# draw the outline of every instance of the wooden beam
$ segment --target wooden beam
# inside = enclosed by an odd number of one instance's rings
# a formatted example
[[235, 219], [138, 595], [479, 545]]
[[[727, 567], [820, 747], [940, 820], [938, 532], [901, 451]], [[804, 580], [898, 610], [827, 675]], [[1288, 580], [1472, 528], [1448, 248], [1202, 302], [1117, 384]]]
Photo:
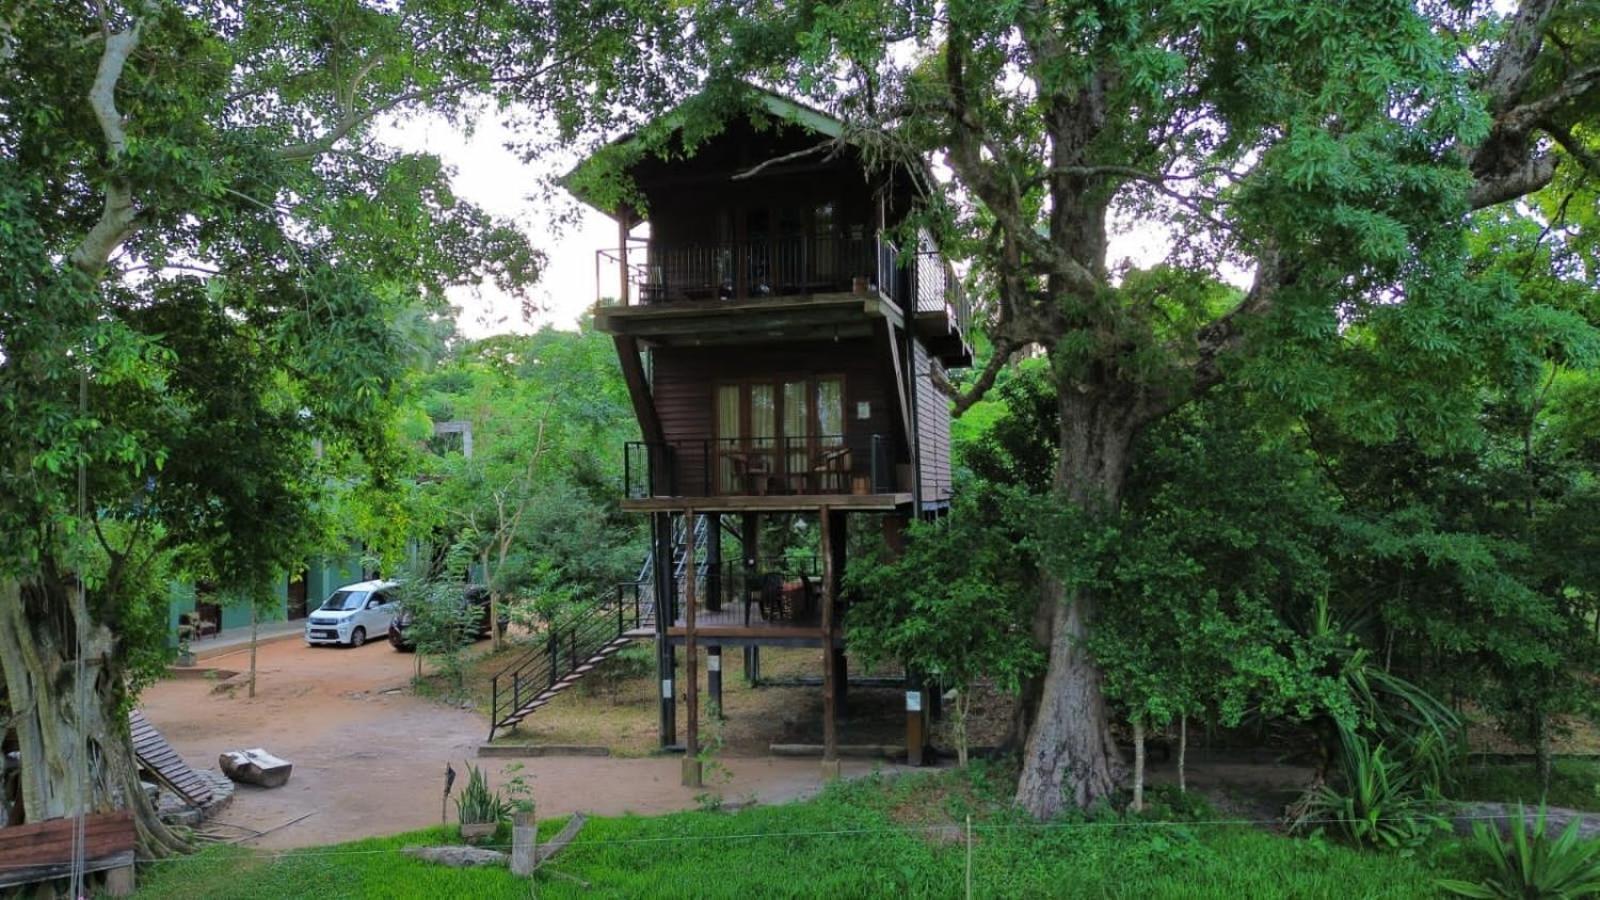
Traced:
[[700, 787], [703, 780], [700, 769], [698, 731], [699, 706], [698, 679], [698, 647], [696, 637], [696, 608], [697, 604], [696, 571], [695, 510], [689, 506], [684, 513], [684, 530], [686, 547], [685, 584], [686, 679], [687, 683], [686, 710], [686, 750], [684, 763], [683, 784], [689, 787]]
[[614, 340], [621, 368], [644, 440], [658, 444], [664, 442], [664, 433], [653, 400], [651, 388], [645, 375], [638, 342], [635, 338], [617, 335]]
[[[696, 507], [702, 511], [737, 512], [812, 512], [827, 507], [844, 510], [890, 512], [912, 503], [911, 493], [857, 495], [848, 494], [782, 495], [759, 495], [695, 498]], [[628, 512], [662, 512], [683, 508], [684, 498], [658, 497], [641, 499], [623, 499], [621, 509]]]
[[897, 405], [896, 412], [896, 421], [900, 426], [909, 454], [915, 438], [912, 432], [910, 404], [916, 398], [910, 393], [906, 378], [902, 349], [896, 337], [897, 329], [891, 325], [885, 329]]
[[832, 509], [825, 507], [818, 511], [821, 525], [823, 598], [821, 617], [821, 629], [825, 644], [820, 655], [823, 665], [823, 728], [824, 740], [823, 761], [825, 767], [837, 761], [838, 742], [837, 738], [835, 677], [832, 653], [832, 639], [834, 631], [835, 581], [832, 524]]

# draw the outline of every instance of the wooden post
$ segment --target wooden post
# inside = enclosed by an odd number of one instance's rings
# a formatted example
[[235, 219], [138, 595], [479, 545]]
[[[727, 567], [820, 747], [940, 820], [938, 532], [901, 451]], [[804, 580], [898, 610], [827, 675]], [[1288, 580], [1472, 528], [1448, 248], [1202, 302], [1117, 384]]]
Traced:
[[532, 875], [536, 865], [536, 838], [537, 832], [535, 814], [531, 811], [517, 811], [513, 813], [512, 844], [510, 860], [510, 869], [512, 873], [519, 876], [528, 877]]
[[832, 656], [834, 635], [834, 613], [836, 586], [834, 576], [834, 555], [832, 548], [833, 517], [831, 509], [824, 507], [818, 511], [821, 529], [823, 573], [823, 599], [821, 615], [821, 630], [823, 673], [823, 733], [824, 737], [822, 767], [824, 778], [839, 778], [840, 770], [837, 749], [837, 737], [835, 675]]
[[713, 645], [707, 648], [707, 674], [708, 692], [713, 715], [720, 721], [725, 719], [725, 711], [723, 705], [722, 680], [722, 646]]
[[675, 687], [673, 681], [675, 674], [675, 655], [668, 633], [672, 620], [672, 608], [673, 553], [671, 513], [658, 513], [652, 517], [655, 542], [654, 553], [655, 622], [658, 665], [658, 686], [660, 693], [659, 726], [660, 745], [664, 748], [676, 743]]
[[250, 666], [247, 696], [252, 699], [256, 696], [258, 633], [258, 598], [252, 595], [250, 599]]
[[686, 739], [682, 783], [688, 787], [700, 787], [703, 781], [698, 736], [699, 701], [698, 682], [698, 649], [696, 633], [696, 609], [697, 605], [696, 586], [696, 543], [693, 538], [695, 515], [691, 507], [685, 511], [686, 556], [685, 573], [685, 586], [686, 704]]
[[907, 670], [905, 703], [906, 717], [906, 742], [907, 764], [911, 766], [922, 766], [925, 762], [925, 751], [927, 743], [926, 721], [924, 711], [924, 696], [922, 679], [916, 672]]
[[[832, 634], [835, 639], [840, 630], [839, 623], [844, 610], [840, 608], [840, 595], [847, 562], [848, 513], [834, 511], [830, 514], [832, 521], [826, 534], [831, 542], [825, 551], [832, 560], [832, 570], [828, 577], [832, 583], [832, 592], [835, 599]], [[846, 655], [842, 646], [830, 641], [833, 669], [836, 716], [847, 716], [848, 673]]]
[[631, 228], [630, 224], [631, 212], [628, 208], [624, 207], [618, 211], [619, 238], [620, 282], [619, 299], [622, 306], [628, 306], [630, 302], [629, 268], [628, 253], [628, 238]]
[[723, 593], [721, 533], [722, 523], [721, 515], [717, 513], [706, 514], [707, 524], [707, 572], [706, 603], [708, 610], [715, 612], [722, 609]]

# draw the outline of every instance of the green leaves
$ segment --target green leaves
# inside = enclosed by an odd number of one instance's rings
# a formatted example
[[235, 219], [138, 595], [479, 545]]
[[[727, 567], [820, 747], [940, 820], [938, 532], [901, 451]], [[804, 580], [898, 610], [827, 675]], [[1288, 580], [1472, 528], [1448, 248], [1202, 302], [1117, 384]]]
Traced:
[[1478, 898], [1546, 898], [1554, 900], [1592, 896], [1600, 891], [1600, 841], [1580, 837], [1581, 819], [1573, 818], [1559, 836], [1552, 839], [1547, 829], [1545, 807], [1541, 804], [1530, 829], [1522, 803], [1518, 803], [1507, 824], [1505, 838], [1498, 828], [1482, 822], [1473, 824], [1474, 845], [1489, 858], [1494, 873], [1479, 883], [1441, 879], [1438, 887], [1454, 895]]

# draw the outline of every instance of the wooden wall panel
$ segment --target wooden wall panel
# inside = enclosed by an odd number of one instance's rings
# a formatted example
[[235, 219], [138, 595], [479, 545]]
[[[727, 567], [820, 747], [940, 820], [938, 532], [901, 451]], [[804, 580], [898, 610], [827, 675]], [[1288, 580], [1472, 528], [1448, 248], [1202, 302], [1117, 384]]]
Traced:
[[920, 436], [922, 497], [924, 503], [942, 503], [949, 499], [951, 492], [950, 407], [948, 398], [935, 384], [932, 375], [936, 370], [942, 375], [942, 364], [930, 357], [922, 343], [916, 341], [914, 363], [916, 373], [914, 390], [917, 406], [917, 429]]

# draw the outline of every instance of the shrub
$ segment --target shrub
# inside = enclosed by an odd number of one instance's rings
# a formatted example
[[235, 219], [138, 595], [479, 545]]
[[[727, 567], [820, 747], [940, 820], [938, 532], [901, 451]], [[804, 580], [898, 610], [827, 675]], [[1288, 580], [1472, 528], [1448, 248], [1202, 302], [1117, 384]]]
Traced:
[[1341, 788], [1323, 785], [1304, 797], [1294, 823], [1296, 830], [1326, 826], [1353, 844], [1381, 849], [1409, 849], [1421, 842], [1429, 830], [1443, 825], [1423, 798], [1412, 775], [1403, 764], [1390, 756], [1382, 742], [1373, 748], [1362, 735], [1342, 728]]
[[1545, 806], [1541, 804], [1530, 832], [1523, 807], [1519, 802], [1506, 836], [1481, 822], [1474, 825], [1474, 843], [1492, 862], [1494, 874], [1480, 883], [1442, 879], [1438, 885], [1444, 890], [1460, 896], [1479, 898], [1547, 898], [1554, 900], [1600, 895], [1600, 842], [1581, 839], [1578, 833], [1580, 822], [1574, 818], [1559, 837], [1552, 839], [1547, 831]]
[[467, 784], [457, 797], [458, 820], [462, 825], [500, 823], [510, 817], [511, 807], [498, 793], [490, 790], [482, 770], [468, 763], [467, 767], [469, 775]]

